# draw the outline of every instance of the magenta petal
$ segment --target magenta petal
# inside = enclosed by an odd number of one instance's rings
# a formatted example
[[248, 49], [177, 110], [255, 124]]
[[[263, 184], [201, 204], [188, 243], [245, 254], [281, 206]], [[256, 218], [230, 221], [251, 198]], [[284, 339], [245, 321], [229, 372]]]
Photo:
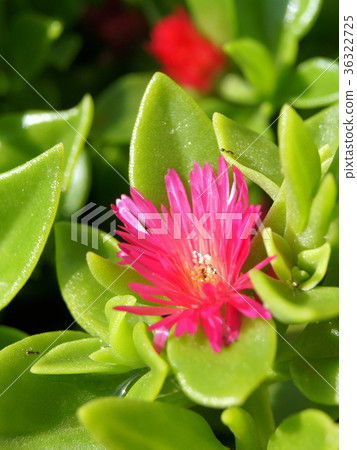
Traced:
[[219, 352], [221, 350], [223, 343], [223, 321], [219, 309], [215, 308], [215, 311], [208, 309], [201, 311], [200, 318], [201, 324], [204, 331], [210, 343], [212, 348], [215, 352]]
[[[250, 252], [251, 240], [260, 218], [260, 206], [249, 205], [247, 182], [238, 168], [233, 166], [233, 177], [229, 177], [228, 165], [223, 156], [219, 157], [217, 174], [208, 162], [202, 167], [195, 161], [189, 178], [191, 190], [190, 197], [176, 170], [170, 169], [165, 179], [169, 208], [161, 206], [160, 213], [155, 205], [133, 187], [130, 196], [123, 195], [111, 208], [123, 223], [117, 232], [124, 242], [120, 242], [119, 264], [130, 266], [146, 280], [148, 284], [130, 283], [129, 287], [154, 306], [116, 306], [117, 310], [140, 315], [151, 315], [166, 316], [149, 327], [149, 331], [155, 331], [154, 344], [157, 351], [162, 351], [171, 328], [175, 326], [175, 337], [196, 333], [200, 323], [213, 350], [218, 353], [224, 345], [228, 345], [238, 339], [242, 315], [251, 318], [261, 317], [266, 320], [271, 319], [271, 313], [259, 302], [242, 293], [253, 287], [248, 273], [242, 274], [241, 270]], [[270, 263], [273, 257], [265, 259], [255, 266], [254, 270], [260, 270]]]
[[164, 347], [170, 332], [170, 329], [168, 329], [164, 327], [157, 329], [154, 335], [153, 345], [156, 352], [160, 354]]
[[180, 337], [182, 335], [186, 332], [191, 335], [196, 333], [198, 325], [199, 319], [199, 317], [197, 311], [193, 310], [189, 311], [187, 311], [181, 315], [180, 319], [177, 322], [176, 328], [175, 331], [175, 335], [176, 337]]
[[174, 308], [165, 307], [145, 306], [128, 306], [122, 305], [124, 306], [117, 306], [112, 308], [119, 311], [123, 311], [139, 315], [151, 315], [155, 316], [160, 315], [165, 315], [172, 314], [176, 311], [175, 310]]

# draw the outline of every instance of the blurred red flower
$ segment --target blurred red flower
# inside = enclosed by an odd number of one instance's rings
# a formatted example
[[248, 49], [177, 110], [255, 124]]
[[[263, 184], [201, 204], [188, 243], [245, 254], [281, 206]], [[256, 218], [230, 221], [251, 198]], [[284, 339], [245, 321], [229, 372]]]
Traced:
[[219, 73], [223, 70], [226, 64], [226, 59], [222, 50], [200, 34], [194, 25], [191, 19], [184, 9], [178, 8], [174, 13], [164, 18], [156, 24], [151, 33], [151, 40], [147, 48], [150, 54], [154, 56], [160, 63], [164, 72], [177, 82], [183, 86], [195, 88], [203, 93], [211, 90], [215, 79]]
[[128, 7], [122, 2], [117, 0], [106, 0], [98, 6], [90, 6], [86, 12], [84, 19], [86, 26], [106, 44], [110, 50], [117, 54], [130, 54], [136, 46], [142, 42], [146, 38], [148, 26], [142, 13], [136, 9]]

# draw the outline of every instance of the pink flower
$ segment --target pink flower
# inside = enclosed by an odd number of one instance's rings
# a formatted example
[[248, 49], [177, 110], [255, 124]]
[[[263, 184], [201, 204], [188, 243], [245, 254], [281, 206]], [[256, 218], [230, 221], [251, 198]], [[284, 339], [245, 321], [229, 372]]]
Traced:
[[210, 91], [217, 76], [222, 72], [226, 65], [226, 58], [222, 50], [199, 33], [192, 21], [190, 17], [183, 8], [179, 7], [174, 12], [157, 23], [151, 33], [151, 40], [148, 46], [148, 50], [160, 63], [164, 72], [177, 82], [183, 86], [192, 87], [202, 92]]
[[[191, 190], [191, 203], [176, 171], [170, 169], [165, 178], [166, 188], [170, 207], [169, 211], [162, 205], [160, 214], [155, 206], [135, 189], [131, 187], [131, 198], [124, 195], [112, 207], [118, 217], [124, 224], [117, 233], [128, 242], [120, 244], [121, 265], [130, 265], [151, 284], [130, 283], [130, 287], [148, 302], [152, 302], [156, 306], [119, 306], [114, 309], [141, 315], [158, 315], [166, 316], [148, 328], [155, 331], [154, 344], [157, 351], [161, 351], [171, 329], [176, 325], [175, 336], [179, 337], [184, 333], [195, 334], [200, 323], [215, 353], [238, 339], [242, 315], [252, 318], [261, 317], [268, 320], [272, 315], [256, 300], [249, 295], [252, 288], [248, 273], [242, 274], [242, 267], [249, 253], [251, 236], [260, 214], [260, 206], [249, 205], [247, 185], [240, 171], [233, 166], [233, 182], [231, 187], [226, 163], [222, 155], [219, 160], [217, 176], [208, 162], [203, 169], [196, 162], [190, 176]], [[254, 267], [259, 270], [268, 264], [272, 258], [267, 258]]]

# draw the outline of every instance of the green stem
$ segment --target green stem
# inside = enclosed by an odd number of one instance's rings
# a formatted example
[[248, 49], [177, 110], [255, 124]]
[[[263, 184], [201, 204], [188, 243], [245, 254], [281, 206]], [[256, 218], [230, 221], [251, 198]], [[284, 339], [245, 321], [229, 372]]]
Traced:
[[244, 406], [244, 409], [250, 413], [256, 424], [258, 431], [261, 443], [262, 443], [262, 448], [266, 448], [269, 439], [271, 435], [275, 430], [275, 426], [274, 419], [270, 403], [268, 391], [266, 386], [262, 386], [255, 391], [247, 401]]

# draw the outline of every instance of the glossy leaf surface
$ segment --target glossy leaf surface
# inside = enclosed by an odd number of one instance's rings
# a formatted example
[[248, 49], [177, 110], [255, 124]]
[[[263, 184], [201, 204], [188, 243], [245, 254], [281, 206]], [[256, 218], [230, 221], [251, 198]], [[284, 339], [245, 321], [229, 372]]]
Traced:
[[290, 99], [294, 102], [294, 107], [299, 108], [314, 108], [324, 106], [337, 101], [338, 100], [339, 80], [339, 68], [337, 63], [332, 60], [324, 58], [312, 58], [298, 65], [295, 75], [291, 81], [290, 88], [294, 92], [294, 96]]
[[[44, 153], [38, 157], [15, 169], [0, 175], [0, 202], [1, 206], [0, 231], [1, 235], [0, 256], [2, 263], [0, 267], [0, 309], [8, 304], [29, 278], [42, 252], [54, 221], [59, 201], [63, 171], [63, 149], [61, 145]], [[23, 235], [26, 229], [26, 236]]]
[[78, 413], [80, 420], [99, 442], [103, 444], [108, 450], [139, 449], [144, 450], [161, 449], [184, 450], [188, 448], [200, 448], [210, 450], [222, 450], [226, 449], [216, 438], [205, 420], [194, 412], [171, 405], [158, 402], [148, 402], [130, 399], [106, 398], [93, 401], [80, 408]]
[[129, 175], [131, 184], [138, 189], [158, 207], [162, 203], [167, 205], [167, 199], [164, 178], [169, 168], [175, 168], [185, 185], [188, 186], [189, 177], [194, 161], [204, 164], [207, 160], [213, 167], [217, 166], [219, 152], [217, 143], [210, 120], [186, 92], [185, 92], [169, 78], [161, 73], [156, 73], [150, 82], [144, 95], [135, 126], [131, 143]]
[[268, 445], [268, 450], [294, 450], [299, 448], [307, 450], [336, 450], [339, 448], [338, 441], [338, 425], [333, 422], [331, 418], [324, 413], [318, 410], [309, 409], [293, 415], [283, 421], [272, 436]]
[[244, 175], [262, 188], [275, 200], [283, 179], [280, 168], [279, 151], [275, 144], [256, 133], [218, 113], [214, 115], [213, 122], [219, 145], [225, 158], [229, 164], [234, 164], [241, 170]]
[[98, 375], [88, 374], [59, 376], [55, 375], [36, 375], [31, 373], [29, 369], [39, 356], [44, 354], [51, 346], [82, 338], [83, 333], [68, 331], [66, 332], [51, 332], [29, 337], [3, 349], [0, 353], [0, 362], [1, 366], [0, 377], [0, 447], [5, 448], [31, 448], [42, 449], [68, 447], [100, 448], [78, 422], [75, 413], [77, 408], [94, 397], [106, 395], [114, 395], [117, 388], [124, 379], [122, 375]]
[[87, 252], [93, 249], [92, 245], [98, 246], [98, 252], [105, 257], [116, 261], [117, 241], [101, 231], [82, 224], [60, 222], [56, 224], [55, 230], [56, 240], [56, 262], [57, 274], [62, 294], [67, 305], [75, 320], [87, 331], [94, 336], [98, 336], [108, 342], [108, 322], [105, 312], [105, 305], [112, 295], [107, 288], [103, 288], [93, 277], [87, 265], [86, 256]]
[[220, 45], [237, 37], [238, 31], [238, 26], [236, 5], [234, 0], [222, 0], [218, 3], [207, 0], [188, 0], [187, 4], [191, 14], [199, 30], [210, 40]]
[[288, 224], [292, 234], [302, 231], [307, 222], [312, 199], [318, 188], [320, 181], [321, 171], [319, 154], [316, 146], [305, 127], [304, 123], [298, 114], [290, 107], [286, 106], [282, 111], [278, 126], [280, 155], [282, 167], [285, 176], [286, 184], [286, 194], [287, 214]]
[[288, 284], [273, 278], [260, 271], [252, 270], [250, 275], [254, 288], [265, 305], [277, 319], [284, 323], [295, 323], [295, 324], [329, 319], [338, 316], [338, 288], [332, 287], [317, 287], [309, 291], [304, 291], [290, 287]]
[[229, 347], [225, 347], [218, 353], [214, 353], [203, 332], [193, 336], [185, 335], [179, 338], [173, 337], [169, 339], [167, 351], [169, 360], [181, 387], [186, 395], [197, 403], [212, 407], [226, 407], [242, 404], [251, 393], [267, 376], [274, 358], [276, 342], [276, 333], [273, 325], [260, 319], [243, 319], [242, 327], [238, 341], [232, 343]]

